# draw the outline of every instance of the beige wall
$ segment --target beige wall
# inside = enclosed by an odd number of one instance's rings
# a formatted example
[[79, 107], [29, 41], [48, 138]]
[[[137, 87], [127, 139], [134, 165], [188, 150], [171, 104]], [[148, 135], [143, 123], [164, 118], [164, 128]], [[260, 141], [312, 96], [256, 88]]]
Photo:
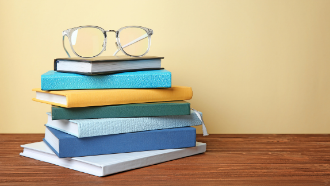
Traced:
[[[163, 66], [172, 72], [174, 85], [192, 86], [194, 93], [191, 103], [194, 108], [203, 112], [205, 122], [210, 133], [330, 133], [330, 0], [254, 0], [160, 1], [124, 1], [38, 0], [0, 0], [0, 78], [1, 88], [0, 133], [43, 133], [46, 120], [46, 112], [51, 110], [49, 105], [34, 102], [30, 99], [35, 96], [31, 89], [40, 86], [40, 75], [52, 69], [54, 58], [66, 56], [62, 46], [62, 31], [68, 28], [83, 25], [96, 25], [108, 29], [117, 29], [124, 26], [137, 25], [148, 27], [154, 30], [150, 55], [164, 56]], [[107, 51], [102, 55], [111, 55], [115, 48], [115, 36], [110, 34]]]

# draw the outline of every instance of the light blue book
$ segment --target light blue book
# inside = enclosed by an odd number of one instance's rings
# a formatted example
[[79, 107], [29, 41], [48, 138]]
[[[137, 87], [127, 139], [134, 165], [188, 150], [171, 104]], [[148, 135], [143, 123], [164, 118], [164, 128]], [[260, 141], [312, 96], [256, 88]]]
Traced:
[[171, 88], [171, 72], [164, 70], [148, 70], [150, 71], [145, 71], [127, 72], [114, 74], [102, 75], [94, 75], [90, 76], [86, 75], [70, 73], [65, 73], [53, 71], [49, 71], [41, 76], [41, 90], [61, 90], [84, 89], [106, 89], [143, 88]]
[[[80, 138], [98, 136], [114, 134], [127, 133], [144, 131], [153, 130], [174, 128], [191, 126], [195, 126], [202, 125], [202, 122], [195, 111], [192, 110], [190, 115], [169, 116], [149, 117], [123, 118], [113, 118], [91, 119], [69, 120], [52, 120], [51, 113], [47, 113], [48, 115], [48, 122], [46, 126], [53, 128]], [[197, 112], [201, 115], [203, 113]]]

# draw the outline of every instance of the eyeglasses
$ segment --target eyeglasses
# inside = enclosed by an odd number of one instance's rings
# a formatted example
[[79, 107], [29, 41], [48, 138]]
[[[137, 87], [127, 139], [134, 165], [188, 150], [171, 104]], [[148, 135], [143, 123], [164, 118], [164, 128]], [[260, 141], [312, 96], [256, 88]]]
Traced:
[[123, 27], [116, 31], [114, 30], [105, 30], [100, 27], [87, 25], [89, 26], [82, 26], [76, 27], [63, 31], [63, 46], [66, 53], [70, 57], [69, 53], [65, 47], [64, 42], [65, 36], [67, 36], [72, 50], [74, 54], [80, 57], [85, 58], [90, 58], [98, 56], [104, 51], [106, 50], [107, 40], [107, 32], [115, 32], [116, 36], [116, 43], [117, 51], [113, 55], [115, 56], [120, 50], [126, 55], [133, 57], [139, 57], [143, 56], [148, 53], [151, 43], [151, 35], [153, 34], [153, 30], [151, 29], [139, 26], [129, 26]]

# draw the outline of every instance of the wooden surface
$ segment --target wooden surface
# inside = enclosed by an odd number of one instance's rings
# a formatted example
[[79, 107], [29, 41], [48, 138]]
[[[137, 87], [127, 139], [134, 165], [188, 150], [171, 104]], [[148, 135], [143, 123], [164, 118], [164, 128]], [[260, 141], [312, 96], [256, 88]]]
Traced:
[[26, 157], [18, 156], [22, 149], [19, 145], [34, 142], [41, 141], [44, 134], [0, 134], [0, 185], [45, 185], [62, 184], [91, 185], [95, 184], [114, 185], [199, 185], [308, 185], [314, 186], [317, 185], [330, 185], [330, 135], [212, 135], [205, 137], [197, 136], [198, 141], [207, 143], [207, 152], [203, 154], [197, 155], [120, 173], [104, 177], [98, 177], [32, 159]]

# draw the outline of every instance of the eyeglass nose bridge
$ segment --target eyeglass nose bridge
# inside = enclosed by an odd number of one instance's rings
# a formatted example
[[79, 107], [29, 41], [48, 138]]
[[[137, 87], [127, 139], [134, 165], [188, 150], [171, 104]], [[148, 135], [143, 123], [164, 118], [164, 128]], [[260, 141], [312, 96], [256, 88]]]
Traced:
[[107, 32], [115, 32], [116, 33], [116, 37], [118, 37], [118, 31], [114, 30], [105, 30], [105, 34]]
[[[110, 32], [115, 32], [116, 34], [116, 31], [114, 30], [104, 30], [104, 33], [103, 31], [105, 38], [107, 38], [107, 34], [105, 33]], [[101, 45], [104, 47], [104, 51], [106, 51], [106, 39], [105, 39], [103, 44]]]

